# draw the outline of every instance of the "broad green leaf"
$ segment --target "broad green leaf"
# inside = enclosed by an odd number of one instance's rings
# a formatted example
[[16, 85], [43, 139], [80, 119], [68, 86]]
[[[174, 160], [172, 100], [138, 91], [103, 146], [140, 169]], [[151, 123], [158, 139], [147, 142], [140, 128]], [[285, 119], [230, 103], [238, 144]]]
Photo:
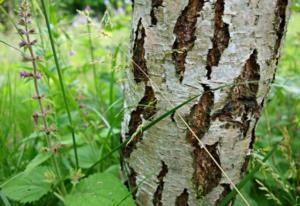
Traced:
[[[86, 145], [86, 146], [79, 147], [77, 150], [78, 154], [79, 164], [80, 168], [88, 168], [92, 166], [93, 164], [99, 160], [101, 156], [101, 152], [100, 149], [93, 147], [95, 146], [90, 145]], [[74, 163], [75, 163], [75, 159], [73, 150], [71, 151], [70, 152], [71, 158]]]
[[51, 153], [47, 152], [43, 152], [41, 153], [40, 153], [32, 160], [31, 161], [27, 166], [25, 170], [27, 172], [28, 172], [35, 168], [49, 159], [52, 155]]
[[50, 191], [51, 187], [50, 183], [47, 182], [44, 174], [48, 171], [46, 167], [37, 167], [28, 172], [23, 172], [12, 178], [8, 181], [2, 185], [1, 185], [3, 193], [10, 199], [21, 202], [22, 203], [26, 203], [33, 202], [39, 199]]
[[118, 164], [114, 165], [112, 165], [103, 172], [111, 174], [117, 177], [119, 177], [120, 173], [120, 165]]
[[99, 173], [91, 176], [87, 178], [82, 180], [70, 194], [66, 196], [65, 201], [66, 206], [109, 206], [114, 206], [118, 205], [123, 206], [135, 206], [134, 202], [131, 196], [123, 184], [115, 176], [105, 173]]

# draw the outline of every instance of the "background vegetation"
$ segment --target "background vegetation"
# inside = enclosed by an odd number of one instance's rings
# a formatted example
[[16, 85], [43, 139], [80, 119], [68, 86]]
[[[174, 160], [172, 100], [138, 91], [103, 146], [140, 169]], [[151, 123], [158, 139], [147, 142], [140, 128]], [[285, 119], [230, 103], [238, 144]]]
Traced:
[[[38, 62], [38, 68], [42, 76], [39, 85], [41, 93], [45, 95], [43, 102], [47, 111], [47, 121], [52, 130], [52, 147], [48, 148], [40, 120], [35, 122], [33, 116], [39, 109], [38, 103], [31, 98], [35, 93], [32, 80], [19, 77], [21, 72], [32, 70], [30, 63], [24, 62], [18, 45], [21, 40], [14, 26], [19, 20], [18, 14], [19, 1], [0, 1], [0, 62], [0, 205], [64, 205], [98, 205], [102, 200], [102, 205], [133, 205], [131, 197], [119, 180], [119, 152], [112, 153], [119, 145], [120, 130], [123, 107], [122, 89], [123, 73], [130, 62], [129, 50], [130, 18], [131, 5], [129, 1], [113, 0], [115, 1], [75, 0], [58, 1], [54, 0], [45, 1], [49, 16], [65, 87], [76, 137], [80, 170], [76, 166], [69, 123], [55, 64], [44, 19], [43, 10], [38, 0], [30, 0], [33, 19], [33, 27], [37, 30], [35, 37], [38, 41], [33, 50], [42, 60]], [[295, 0], [283, 53], [276, 78], [258, 126], [257, 138], [248, 170], [255, 177], [246, 179], [246, 184], [241, 190], [251, 205], [300, 205], [300, 94], [300, 13], [300, 2]], [[271, 150], [275, 151], [267, 161], [262, 161]], [[58, 174], [53, 166], [53, 159], [57, 160]], [[243, 205], [238, 196], [235, 205]], [[260, 169], [257, 173], [252, 172], [258, 165]], [[94, 182], [104, 182], [100, 186]]]

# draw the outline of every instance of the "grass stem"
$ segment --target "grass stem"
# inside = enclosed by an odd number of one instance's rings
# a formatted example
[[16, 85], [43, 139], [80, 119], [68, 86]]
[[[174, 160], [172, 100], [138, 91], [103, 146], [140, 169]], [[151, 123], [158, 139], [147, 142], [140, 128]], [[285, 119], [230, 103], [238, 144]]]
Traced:
[[76, 171], [79, 167], [79, 163], [77, 149], [76, 139], [75, 135], [75, 131], [73, 123], [69, 106], [67, 99], [64, 83], [61, 70], [60, 67], [56, 50], [52, 33], [50, 25], [50, 23], [48, 15], [46, 8], [45, 1], [43, 0], [41, 0], [42, 7], [45, 20], [48, 32], [48, 34], [50, 41], [51, 47], [55, 62], [56, 68], [58, 74], [59, 80], [60, 85], [64, 103], [68, 118], [70, 128], [72, 136], [73, 146], [74, 153], [75, 159], [75, 161]]

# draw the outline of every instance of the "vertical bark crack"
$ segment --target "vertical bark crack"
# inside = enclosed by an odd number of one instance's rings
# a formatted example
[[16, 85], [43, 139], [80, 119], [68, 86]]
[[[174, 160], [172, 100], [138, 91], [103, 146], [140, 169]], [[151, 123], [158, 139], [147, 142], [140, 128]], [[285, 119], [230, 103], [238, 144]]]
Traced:
[[142, 24], [142, 19], [140, 19], [138, 23], [137, 28], [135, 32], [135, 38], [134, 43], [132, 60], [133, 62], [133, 68], [134, 80], [138, 83], [144, 81], [148, 81], [148, 74], [147, 63], [145, 57], [145, 52], [144, 43], [146, 35], [145, 30], [145, 29]]
[[274, 49], [275, 49], [275, 55], [278, 55], [279, 50], [281, 43], [282, 40], [284, 35], [286, 22], [286, 13], [288, 2], [288, 0], [277, 0], [277, 5], [276, 3], [277, 8], [275, 14], [276, 14], [275, 16], [277, 20], [276, 22], [278, 22], [278, 28], [276, 29], [277, 41], [276, 41]]
[[176, 36], [176, 39], [173, 45], [173, 52], [172, 57], [175, 64], [176, 70], [176, 74], [180, 82], [183, 80], [185, 69], [185, 63], [188, 52], [193, 48], [196, 38], [195, 34], [197, 21], [199, 13], [202, 9], [204, 5], [204, 0], [189, 0], [188, 4], [182, 12], [178, 18], [173, 32]]
[[[198, 198], [200, 198], [205, 195], [212, 191], [212, 189], [219, 185], [222, 175], [221, 171], [212, 159], [204, 149], [199, 146], [198, 147], [198, 148], [194, 150], [194, 167], [196, 168], [194, 176], [195, 186], [196, 186]], [[220, 160], [218, 150], [218, 142], [213, 145], [206, 145], [206, 147], [210, 153], [218, 163], [219, 164], [220, 164]]]
[[[194, 172], [193, 181], [196, 188], [197, 193], [200, 197], [209, 193], [212, 189], [218, 185], [222, 175], [221, 172], [215, 163], [203, 148], [201, 148], [196, 137], [195, 137], [191, 131], [188, 131], [187, 138], [194, 148], [193, 154], [194, 158], [193, 166], [195, 171]], [[209, 128], [211, 119], [210, 115], [214, 102], [214, 95], [208, 86], [204, 86], [204, 93], [200, 99], [198, 104], [194, 105], [191, 110], [189, 118], [189, 125], [192, 130], [197, 136], [198, 138], [202, 138]], [[220, 165], [220, 160], [217, 147], [219, 143], [212, 145], [207, 145], [206, 147], [208, 150], [217, 161]]]
[[126, 158], [130, 157], [130, 155], [132, 152], [136, 147], [137, 142], [141, 139], [143, 134], [142, 131], [137, 131], [139, 127], [142, 123], [143, 119], [148, 120], [156, 113], [156, 105], [157, 101], [153, 88], [150, 86], [145, 86], [145, 91], [144, 96], [140, 101], [136, 109], [131, 114], [131, 118], [129, 124], [129, 130], [127, 134], [126, 133], [127, 139], [132, 137], [132, 135], [134, 135], [133, 139], [131, 141], [125, 148], [123, 153]]
[[132, 195], [135, 200], [136, 196], [137, 189], [136, 178], [137, 174], [134, 170], [133, 168], [129, 167], [129, 171], [128, 180], [125, 184], [128, 188], [132, 194]]
[[189, 194], [187, 189], [185, 188], [183, 192], [176, 198], [175, 206], [188, 206], [188, 202]]
[[157, 25], [158, 19], [157, 21], [156, 13], [155, 13], [157, 9], [161, 6], [162, 6], [163, 2], [163, 0], [152, 0], [151, 12], [150, 13], [151, 21], [151, 25]]
[[223, 17], [225, 4], [224, 0], [217, 0], [215, 6], [215, 15], [214, 22], [215, 20], [214, 27], [214, 35], [212, 40], [213, 46], [213, 48], [209, 50], [207, 57], [207, 67], [206, 65], [207, 73], [207, 78], [211, 80], [212, 67], [214, 66], [218, 66], [220, 60], [223, 52], [228, 47], [230, 38], [229, 25], [223, 21]]
[[[224, 190], [223, 191], [219, 197], [219, 198], [215, 203], [215, 204], [213, 205], [218, 206], [226, 196], [228, 194], [231, 192], [231, 189], [229, 184], [223, 184], [220, 186], [222, 186]], [[231, 201], [227, 204], [228, 206], [233, 205], [233, 201]]]
[[162, 168], [160, 172], [157, 177], [157, 178], [159, 182], [158, 181], [158, 186], [154, 194], [153, 199], [153, 205], [156, 206], [162, 206], [162, 201], [161, 203], [162, 197], [162, 195], [164, 187], [164, 177], [167, 175], [168, 171], [168, 166], [164, 163], [166, 162], [162, 161]]
[[[200, 138], [202, 138], [209, 128], [210, 124], [210, 115], [211, 111], [214, 101], [214, 95], [212, 91], [210, 90], [208, 86], [204, 85], [204, 92], [199, 101], [198, 104], [196, 104], [192, 107], [189, 118], [189, 125], [193, 132]], [[188, 135], [187, 133], [188, 138], [193, 144], [198, 145], [198, 141], [194, 136], [191, 131], [188, 131]]]

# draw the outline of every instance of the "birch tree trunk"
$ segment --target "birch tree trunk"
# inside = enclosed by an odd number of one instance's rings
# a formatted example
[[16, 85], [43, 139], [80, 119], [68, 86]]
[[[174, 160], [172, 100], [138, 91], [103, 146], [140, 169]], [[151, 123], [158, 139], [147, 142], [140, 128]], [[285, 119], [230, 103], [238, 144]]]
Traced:
[[[132, 67], [126, 72], [125, 95], [125, 111], [122, 135], [123, 142], [135, 134], [134, 139], [123, 149], [122, 170], [130, 188], [138, 188], [133, 194], [138, 206], [176, 206], [217, 205], [233, 188], [230, 181], [218, 167], [216, 161], [235, 185], [241, 180], [246, 169], [250, 150], [255, 139], [255, 128], [267, 94], [274, 79], [282, 42], [284, 38], [288, 19], [290, 2], [286, 0], [135, 0], [133, 4], [134, 9], [132, 23]], [[173, 115], [163, 120], [147, 131], [141, 133], [138, 128], [188, 99], [202, 93], [200, 98], [184, 106]], [[188, 126], [182, 120], [182, 116]]]

